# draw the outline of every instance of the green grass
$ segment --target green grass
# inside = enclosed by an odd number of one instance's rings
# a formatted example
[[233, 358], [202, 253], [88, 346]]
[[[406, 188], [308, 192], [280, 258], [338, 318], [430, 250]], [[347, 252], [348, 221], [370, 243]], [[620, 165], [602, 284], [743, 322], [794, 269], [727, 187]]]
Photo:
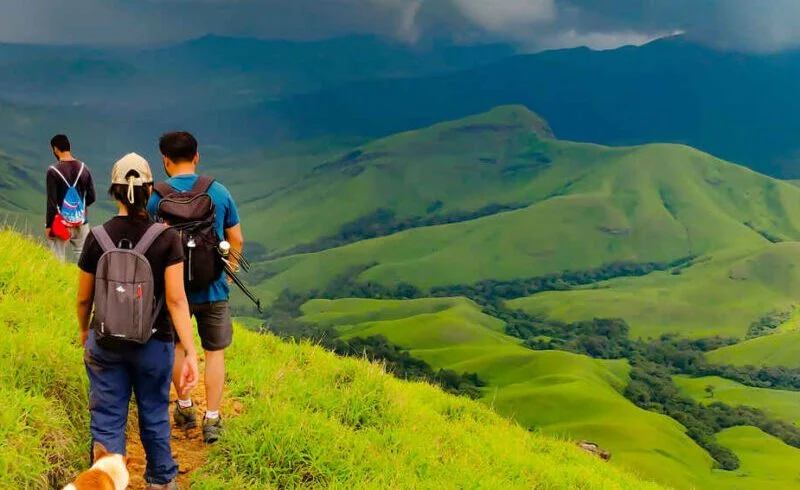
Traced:
[[735, 345], [719, 349], [708, 353], [706, 356], [712, 363], [740, 366], [750, 365], [767, 367], [774, 366], [780, 366], [792, 368], [800, 368], [800, 331], [795, 330], [781, 332], [776, 334], [749, 340]]
[[754, 427], [736, 427], [721, 432], [717, 437], [720, 443], [732, 449], [741, 460], [741, 468], [731, 473], [719, 472], [702, 487], [711, 490], [796, 489], [800, 488], [800, 450], [792, 447]]
[[475, 304], [459, 297], [405, 301], [356, 300], [313, 300], [303, 307], [305, 321], [336, 327], [347, 336], [385, 335], [393, 342], [409, 349], [413, 356], [425, 360], [436, 368], [445, 368], [463, 372], [475, 372], [490, 385], [483, 390], [483, 402], [527, 427], [543, 431], [548, 434], [593, 440], [613, 452], [613, 463], [651, 479], [679, 488], [694, 487], [710, 474], [711, 462], [709, 456], [685, 435], [685, 429], [669, 418], [639, 409], [626, 400], [620, 393], [628, 381], [628, 365], [623, 361], [602, 361], [563, 352], [535, 352], [520, 346], [518, 341], [502, 333], [502, 322], [482, 314]]
[[[630, 325], [633, 337], [655, 338], [665, 333], [677, 333], [690, 337], [704, 337], [716, 335], [745, 338], [750, 324], [772, 311], [790, 309], [800, 296], [800, 242], [761, 245], [754, 251], [735, 249], [712, 254], [707, 259], [677, 275], [666, 272], [639, 278], [625, 278], [610, 281], [599, 286], [570, 291], [548, 292], [509, 302], [510, 306], [532, 313], [542, 313], [557, 319], [570, 322], [598, 317], [624, 318]], [[742, 346], [734, 346], [726, 349], [739, 350]], [[789, 325], [797, 324], [794, 318]]]
[[48, 252], [13, 233], [0, 231], [0, 322], [0, 416], [0, 472], [5, 488], [50, 488], [63, 484], [80, 469], [88, 453], [87, 383], [74, 318], [75, 270], [57, 263]]
[[[242, 415], [229, 419], [226, 437], [215, 447], [208, 465], [194, 477], [193, 489], [254, 488], [541, 488], [654, 489], [658, 486], [646, 483], [578, 450], [573, 444], [522, 429], [477, 403], [447, 395], [428, 385], [402, 382], [384, 373], [379, 366], [352, 359], [340, 359], [316, 346], [289, 344], [239, 328], [229, 358], [230, 394], [244, 406]], [[0, 359], [0, 471], [3, 488], [60, 488], [85, 466], [88, 446], [87, 385], [74, 322], [75, 268], [58, 264], [46, 251], [13, 232], [0, 232]]]
[[[788, 421], [795, 424], [800, 422], [800, 392], [778, 390], [749, 387], [733, 381], [717, 377], [710, 377], [692, 378], [684, 376], [675, 376], [674, 380], [677, 386], [688, 395], [701, 403], [708, 404], [718, 401], [734, 406], [744, 405], [760, 409], [766, 412], [771, 417]], [[704, 389], [711, 384], [715, 388], [713, 398], [708, 396]]]
[[[495, 320], [482, 317], [468, 300], [453, 299], [402, 301], [351, 300], [326, 301], [316, 300], [304, 305], [305, 320], [337, 327], [349, 336], [383, 334], [392, 341], [410, 348], [412, 354], [438, 367], [477, 372], [491, 384], [485, 389], [483, 401], [523, 424], [550, 433], [590, 438], [613, 450], [613, 461], [675, 488], [742, 489], [800, 488], [800, 451], [752, 427], [731, 428], [717, 435], [718, 441], [735, 452], [741, 461], [741, 468], [733, 472], [712, 471], [706, 455], [687, 439], [679, 425], [659, 415], [640, 411], [619, 396], [615, 389], [627, 381], [627, 366], [623, 363], [609, 363], [561, 352], [528, 352], [498, 333]], [[717, 387], [715, 400], [761, 408], [772, 416], [794, 422], [800, 419], [800, 393], [751, 388], [720, 378], [690, 379], [677, 376], [676, 383], [689, 394], [703, 403], [713, 401], [705, 398], [704, 387], [710, 383]], [[400, 318], [405, 308], [407, 318]]]
[[579, 453], [570, 444], [533, 432], [528, 432], [472, 401], [448, 396], [427, 385], [401, 382], [383, 373], [378, 366], [352, 359], [339, 359], [317, 347], [287, 345], [274, 338], [238, 330], [229, 365], [232, 394], [244, 403], [244, 414], [229, 421], [224, 441], [216, 447], [207, 466], [194, 477], [192, 488], [207, 489], [249, 488], [543, 488], [656, 488], [619, 472], [615, 467]]

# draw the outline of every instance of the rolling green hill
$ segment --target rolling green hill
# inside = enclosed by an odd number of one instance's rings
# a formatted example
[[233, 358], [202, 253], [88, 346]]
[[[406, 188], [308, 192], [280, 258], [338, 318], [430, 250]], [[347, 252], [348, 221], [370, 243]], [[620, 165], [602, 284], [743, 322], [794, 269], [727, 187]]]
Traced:
[[[548, 292], [510, 302], [510, 306], [523, 309], [531, 313], [543, 313], [556, 319], [574, 321], [596, 317], [622, 317], [631, 325], [633, 337], [655, 338], [664, 333], [678, 333], [692, 337], [705, 337], [717, 335], [732, 337], [745, 337], [752, 322], [775, 310], [791, 310], [800, 294], [800, 243], [794, 242], [762, 245], [751, 250], [741, 250], [736, 242], [732, 242], [734, 249], [711, 253], [705, 260], [677, 275], [657, 273], [641, 278], [626, 278], [609, 281], [596, 288], [586, 288], [570, 291]], [[738, 351], [747, 344], [725, 348]], [[749, 342], [763, 343], [763, 338]]]
[[[684, 376], [676, 376], [675, 382], [684, 392], [701, 403], [711, 403], [719, 401], [735, 406], [744, 405], [763, 410], [773, 417], [797, 424], [800, 420], [800, 392], [749, 387], [730, 380], [718, 377], [710, 377], [692, 378]], [[714, 387], [713, 397], [709, 396], [705, 389], [709, 385]]]
[[[791, 468], [800, 451], [754, 428], [746, 427], [725, 430], [718, 435], [718, 441], [733, 450], [742, 461], [741, 468], [733, 472], [711, 471], [708, 455], [684, 434], [685, 429], [669, 418], [641, 410], [620, 395], [619, 391], [628, 381], [628, 367], [624, 361], [601, 361], [563, 352], [529, 350], [521, 347], [517, 341], [500, 333], [501, 323], [485, 315], [470, 301], [458, 297], [404, 301], [359, 300], [314, 300], [303, 306], [304, 321], [334, 327], [346, 337], [380, 335], [408, 349], [413, 356], [427, 361], [435, 367], [476, 373], [489, 384], [483, 391], [482, 401], [527, 426], [549, 433], [594, 440], [613, 452], [612, 461], [647, 477], [677, 488], [727, 489], [734, 488], [800, 488], [797, 473]], [[793, 406], [797, 393], [748, 388], [726, 380], [678, 378], [677, 383], [695, 396], [708, 384], [717, 384], [717, 399], [734, 404], [741, 402], [767, 410], [778, 417], [794, 420], [800, 413]], [[769, 459], [778, 456], [782, 458], [780, 463]]]
[[[545, 122], [522, 107], [497, 108], [491, 112], [370, 143], [313, 170], [297, 183], [243, 207], [246, 215], [270, 225], [254, 231], [252, 236], [271, 251], [286, 251], [301, 243], [330, 243], [337, 248], [273, 260], [259, 267], [260, 276], [267, 278], [259, 288], [269, 298], [286, 288], [305, 290], [319, 287], [352, 266], [372, 264], [359, 278], [389, 284], [403, 281], [424, 288], [453, 284], [471, 284], [485, 279], [508, 280], [597, 267], [615, 261], [648, 262], [670, 261], [691, 255], [719, 257], [726, 260], [762, 253], [754, 259], [772, 263], [789, 260], [793, 254], [778, 247], [774, 255], [768, 248], [774, 241], [800, 239], [800, 189], [683, 146], [673, 145], [615, 148], [553, 140]], [[422, 224], [397, 233], [342, 246], [342, 242], [319, 240], [338, 236], [375, 225], [369, 218], [382, 209], [394, 213], [387, 221]], [[520, 208], [437, 226], [436, 219], [457, 211], [474, 211], [493, 203]], [[783, 284], [771, 285], [792, 293], [794, 281], [788, 272]], [[753, 320], [767, 311], [756, 311]]]
[[6, 222], [21, 228], [29, 228], [35, 225], [39, 227], [38, 218], [43, 224], [44, 218], [39, 219], [36, 215], [43, 214], [45, 189], [44, 191], [43, 175], [38, 175], [18, 160], [0, 152], [0, 204], [0, 222]]
[[483, 390], [483, 402], [528, 427], [548, 433], [592, 440], [613, 452], [612, 461], [644, 476], [680, 488], [688, 488], [701, 482], [710, 471], [711, 461], [707, 454], [684, 434], [685, 429], [669, 418], [638, 409], [619, 393], [627, 383], [628, 369], [626, 361], [601, 361], [563, 352], [535, 352], [521, 346], [519, 341], [502, 334], [502, 322], [482, 314], [477, 306], [468, 300], [455, 298], [406, 301], [350, 300], [313, 300], [303, 307], [305, 321], [335, 327], [346, 336], [366, 337], [379, 334], [408, 349], [414, 357], [425, 360], [435, 367], [476, 373], [490, 385]]
[[[522, 429], [472, 401], [447, 395], [427, 385], [406, 383], [393, 379], [377, 366], [356, 360], [341, 360], [315, 346], [285, 344], [275, 338], [239, 330], [228, 364], [232, 395], [243, 404], [243, 414], [229, 420], [227, 436], [214, 448], [207, 466], [194, 476], [193, 489], [300, 487], [329, 488], [418, 488], [422, 486], [461, 488], [480, 482], [481, 488], [588, 488], [653, 489], [658, 487], [636, 479], [562, 441]], [[60, 488], [85, 466], [88, 445], [86, 381], [72, 313], [76, 280], [75, 267], [58, 264], [47, 251], [14, 233], [0, 232], [0, 352], [0, 399], [4, 408], [0, 421], [0, 472], [8, 488]]]
[[800, 473], [797, 468], [800, 463], [800, 450], [789, 446], [756, 428], [752, 427], [735, 427], [724, 431], [718, 435], [719, 441], [734, 450], [742, 461], [742, 469], [727, 474], [719, 472], [715, 475], [716, 485], [709, 488], [716, 488], [728, 490], [749, 490], [755, 488], [800, 488]]
[[734, 345], [716, 350], [708, 353], [707, 358], [712, 362], [720, 364], [728, 364], [738, 366], [781, 366], [793, 368], [800, 368], [800, 331], [792, 330], [753, 339]]

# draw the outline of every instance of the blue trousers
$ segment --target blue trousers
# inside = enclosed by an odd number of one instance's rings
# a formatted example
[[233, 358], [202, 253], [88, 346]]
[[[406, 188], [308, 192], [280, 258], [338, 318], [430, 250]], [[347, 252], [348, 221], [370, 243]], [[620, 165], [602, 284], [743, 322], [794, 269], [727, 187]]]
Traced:
[[106, 349], [96, 343], [95, 333], [91, 331], [86, 346], [84, 359], [90, 383], [89, 404], [91, 418], [90, 427], [93, 442], [102, 443], [111, 453], [126, 454], [126, 430], [131, 393], [135, 394], [138, 409], [140, 434], [147, 458], [146, 481], [152, 484], [167, 484], [178, 475], [178, 467], [171, 453], [171, 429], [169, 415], [169, 403], [170, 387], [174, 357], [174, 347], [173, 343], [152, 339], [144, 346], [135, 345], [118, 350]]

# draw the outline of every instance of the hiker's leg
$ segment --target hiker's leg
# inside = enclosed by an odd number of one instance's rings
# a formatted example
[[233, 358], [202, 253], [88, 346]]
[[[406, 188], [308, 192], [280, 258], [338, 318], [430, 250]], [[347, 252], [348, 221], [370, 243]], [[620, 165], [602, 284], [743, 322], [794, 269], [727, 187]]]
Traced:
[[83, 248], [85, 242], [87, 237], [90, 232], [89, 224], [85, 224], [79, 227], [71, 229], [71, 238], [70, 242], [73, 248], [73, 251], [76, 263], [79, 261]]
[[48, 240], [49, 247], [54, 254], [61, 262], [65, 262], [66, 258], [66, 250], [67, 242], [60, 239], [56, 238]]
[[160, 485], [171, 482], [178, 475], [178, 467], [173, 457], [170, 444], [171, 438], [171, 430], [169, 416], [169, 397], [174, 351], [173, 343], [152, 339], [138, 352], [132, 372], [134, 391], [138, 408], [140, 436], [146, 454], [147, 464], [145, 478], [148, 483]]
[[220, 411], [224, 388], [225, 371], [224, 354], [224, 350], [218, 351], [205, 351], [206, 365], [205, 377], [207, 406], [207, 411], [218, 412]]
[[209, 303], [202, 310], [198, 309], [197, 321], [199, 334], [206, 358], [205, 377], [207, 404], [207, 410], [211, 412], [219, 412], [224, 391], [225, 369], [224, 350], [232, 344], [232, 321], [228, 301]]
[[89, 396], [90, 422], [92, 441], [102, 443], [111, 453], [126, 454], [126, 429], [131, 391], [131, 380], [125, 358], [119, 353], [110, 350], [104, 349], [97, 345], [94, 332], [90, 331], [84, 354], [84, 360], [90, 384]]

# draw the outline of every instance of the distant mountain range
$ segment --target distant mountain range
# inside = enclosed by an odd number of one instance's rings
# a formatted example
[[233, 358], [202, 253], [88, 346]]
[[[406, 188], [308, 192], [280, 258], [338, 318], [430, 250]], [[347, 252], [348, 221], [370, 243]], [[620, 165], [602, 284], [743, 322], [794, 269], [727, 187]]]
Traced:
[[683, 143], [776, 177], [800, 177], [800, 97], [796, 96], [800, 80], [800, 50], [770, 55], [748, 55], [715, 50], [690, 43], [680, 36], [637, 47], [627, 47], [609, 51], [574, 49], [515, 56], [473, 69], [418, 78], [356, 82], [310, 94], [294, 96], [277, 104], [267, 105], [251, 115], [252, 120], [278, 120], [301, 135], [339, 133], [371, 137], [382, 136], [484, 111], [501, 104], [521, 104], [534, 109], [549, 121], [557, 135], [570, 140], [620, 145], [666, 142]]
[[572, 49], [517, 56], [510, 45], [464, 46], [440, 45], [413, 47], [388, 43], [371, 37], [354, 37], [306, 43], [208, 36], [177, 45], [154, 48], [84, 48], [0, 44], [0, 99], [29, 105], [75, 111], [117, 120], [108, 131], [149, 135], [181, 126], [200, 134], [206, 143], [226, 147], [228, 152], [323, 137], [365, 141], [510, 104], [529, 106], [546, 118], [561, 138], [615, 146], [664, 142], [686, 144], [769, 175], [784, 178], [800, 178], [800, 146], [795, 128], [800, 127], [800, 100], [795, 93], [800, 81], [800, 50], [770, 55], [750, 55], [717, 51], [691, 43], [678, 35], [642, 46], [603, 51]]
[[390, 43], [374, 37], [356, 36], [317, 42], [295, 42], [212, 36], [206, 36], [177, 45], [135, 48], [98, 48], [0, 44], [0, 91], [2, 98], [20, 102], [68, 107], [78, 105], [105, 111], [124, 111], [135, 114], [146, 112], [162, 116], [174, 113], [195, 113], [194, 108], [201, 106], [206, 110], [235, 106], [243, 106], [352, 81], [426, 75], [475, 67], [512, 55], [515, 49], [503, 44], [468, 47], [434, 44], [422, 48]]

